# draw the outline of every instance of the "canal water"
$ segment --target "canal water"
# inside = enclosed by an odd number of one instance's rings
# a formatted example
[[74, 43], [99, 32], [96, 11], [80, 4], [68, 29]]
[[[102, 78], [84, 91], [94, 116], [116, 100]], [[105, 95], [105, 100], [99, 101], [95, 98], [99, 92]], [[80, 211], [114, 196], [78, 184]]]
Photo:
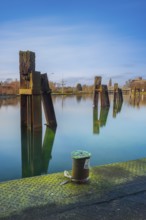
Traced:
[[0, 181], [4, 181], [38, 175], [63, 171], [72, 169], [72, 165], [71, 152], [77, 150], [84, 150], [89, 151], [92, 155], [90, 162], [91, 166], [99, 165], [131, 160], [146, 157], [146, 97], [143, 96], [135, 98], [125, 95], [123, 104], [115, 107], [113, 104], [113, 95], [110, 96], [110, 107], [109, 109], [93, 108], [93, 99], [92, 95], [84, 96], [53, 96], [53, 101], [58, 125], [56, 131], [45, 127], [45, 118], [43, 113], [43, 131], [31, 132], [21, 128], [20, 123], [20, 103], [19, 98], [7, 99], [0, 99]]

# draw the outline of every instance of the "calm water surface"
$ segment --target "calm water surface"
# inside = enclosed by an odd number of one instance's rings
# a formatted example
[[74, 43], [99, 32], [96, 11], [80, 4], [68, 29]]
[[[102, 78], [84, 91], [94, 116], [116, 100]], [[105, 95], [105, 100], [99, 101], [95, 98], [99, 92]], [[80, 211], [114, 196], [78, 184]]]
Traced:
[[143, 96], [135, 100], [125, 95], [123, 104], [117, 108], [114, 108], [112, 100], [114, 99], [110, 95], [110, 101], [111, 105], [109, 110], [101, 109], [99, 106], [97, 110], [93, 108], [93, 103], [92, 96], [53, 96], [54, 106], [58, 125], [56, 131], [53, 131], [45, 126], [45, 119], [43, 114], [43, 131], [31, 133], [25, 130], [20, 128], [20, 105], [19, 98], [4, 100], [0, 100], [0, 181], [3, 181], [48, 173], [52, 173], [67, 170], [71, 170], [72, 166], [71, 152], [78, 149], [90, 151], [92, 155], [90, 162], [92, 166], [136, 159], [146, 157], [146, 97]]

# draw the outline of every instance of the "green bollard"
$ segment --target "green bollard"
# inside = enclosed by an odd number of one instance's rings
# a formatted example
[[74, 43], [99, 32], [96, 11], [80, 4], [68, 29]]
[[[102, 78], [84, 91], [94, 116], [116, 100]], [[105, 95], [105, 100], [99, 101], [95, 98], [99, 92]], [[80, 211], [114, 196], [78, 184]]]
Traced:
[[84, 183], [88, 181], [89, 179], [89, 170], [91, 153], [90, 153], [86, 151], [78, 150], [71, 153], [71, 155], [73, 160], [72, 175], [72, 181], [79, 183]]

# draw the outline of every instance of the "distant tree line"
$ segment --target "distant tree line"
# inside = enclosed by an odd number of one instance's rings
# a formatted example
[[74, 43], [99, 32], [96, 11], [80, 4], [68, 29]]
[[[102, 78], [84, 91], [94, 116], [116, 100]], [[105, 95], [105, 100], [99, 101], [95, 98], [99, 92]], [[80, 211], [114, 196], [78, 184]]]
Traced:
[[[91, 86], [85, 84], [81, 85], [81, 83], [77, 83], [76, 86], [67, 86], [59, 84], [55, 82], [49, 81], [49, 85], [52, 91], [52, 93], [57, 93], [59, 94], [63, 92], [64, 93], [70, 94], [81, 93], [92, 93], [94, 88], [93, 85]], [[14, 95], [19, 94], [19, 92], [20, 82], [17, 80], [12, 80], [8, 81], [0, 81], [0, 95]]]
[[20, 84], [19, 81], [15, 80], [13, 81], [3, 81], [5, 82], [1, 81], [0, 84], [0, 95], [10, 95], [19, 94], [19, 88]]

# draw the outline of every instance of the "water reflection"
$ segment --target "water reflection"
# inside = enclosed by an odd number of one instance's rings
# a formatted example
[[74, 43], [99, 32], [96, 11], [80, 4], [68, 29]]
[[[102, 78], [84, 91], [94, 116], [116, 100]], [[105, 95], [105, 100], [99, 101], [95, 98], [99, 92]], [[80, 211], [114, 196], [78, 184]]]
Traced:
[[95, 134], [99, 134], [100, 125], [100, 121], [98, 119], [98, 107], [93, 107], [93, 133]]
[[42, 130], [32, 130], [32, 131], [24, 127], [22, 127], [21, 130], [21, 134], [22, 162], [22, 176], [23, 178], [26, 177], [34, 176], [43, 174], [48, 172], [49, 161], [50, 161], [52, 157], [51, 154], [53, 146], [54, 139], [55, 137], [56, 129], [54, 129], [54, 130], [48, 127], [46, 127], [46, 129], [43, 144], [42, 143]]
[[134, 107], [138, 107], [139, 109], [141, 102], [142, 104], [142, 96], [138, 95], [133, 96], [135, 95], [131, 95], [129, 100], [129, 104], [133, 106]]
[[17, 106], [18, 105], [20, 100], [19, 97], [5, 98], [4, 98], [0, 96], [0, 108], [3, 106]]
[[46, 174], [48, 172], [49, 164], [49, 163], [52, 158], [51, 152], [52, 152], [53, 145], [55, 137], [56, 132], [56, 128], [52, 129], [48, 127], [46, 127], [46, 129], [43, 143], [42, 150], [42, 173]]
[[123, 102], [119, 101], [117, 102], [116, 100], [113, 104], [113, 117], [116, 118], [116, 115], [121, 112]]
[[83, 95], [76, 95], [76, 99], [78, 103], [81, 102], [82, 96]]
[[[64, 96], [64, 108], [62, 112], [62, 96], [53, 96], [54, 100], [57, 119], [59, 125], [56, 132], [48, 128], [42, 133], [41, 131], [31, 132], [28, 130], [22, 128], [20, 138], [20, 119], [19, 114], [20, 110], [19, 103], [15, 108], [14, 104], [6, 106], [3, 101], [4, 106], [0, 107], [0, 128], [1, 132], [0, 139], [0, 181], [4, 181], [8, 180], [21, 178], [21, 176], [26, 177], [47, 173], [53, 173], [71, 169], [71, 163], [70, 152], [78, 149], [82, 149], [91, 152], [93, 156], [91, 162], [91, 166], [92, 166], [121, 161], [137, 159], [146, 155], [146, 137], [145, 133], [146, 127], [146, 96], [142, 95], [140, 98], [139, 104], [140, 108], [133, 107], [134, 96], [124, 95], [124, 102], [119, 105], [113, 103], [113, 96], [111, 93], [110, 98], [111, 104], [109, 109], [93, 108], [93, 96], [83, 96], [80, 102], [77, 101], [76, 96]], [[113, 121], [113, 111], [118, 117]], [[17, 103], [17, 99], [14, 99], [13, 103]], [[43, 115], [43, 125], [45, 122], [45, 118]]]
[[135, 94], [137, 95], [132, 94], [130, 95], [125, 95], [124, 98], [124, 102], [128, 105], [139, 108], [142, 106], [146, 106], [146, 95], [142, 94]]
[[102, 127], [106, 125], [107, 120], [109, 111], [109, 107], [103, 108], [102, 106], [100, 109], [100, 115], [98, 120], [98, 108], [97, 106], [93, 108], [93, 133], [95, 134], [99, 134], [100, 132], [100, 127]]

